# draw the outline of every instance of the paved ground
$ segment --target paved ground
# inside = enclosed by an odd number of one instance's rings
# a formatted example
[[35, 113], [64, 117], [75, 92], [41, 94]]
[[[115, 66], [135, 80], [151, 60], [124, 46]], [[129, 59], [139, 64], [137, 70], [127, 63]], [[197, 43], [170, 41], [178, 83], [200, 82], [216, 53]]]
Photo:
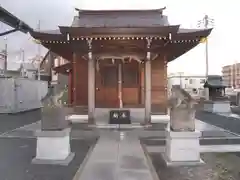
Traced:
[[39, 108], [38, 110], [37, 110], [26, 112], [15, 114], [0, 114], [0, 134], [17, 128], [23, 126], [27, 124], [33, 123], [37, 121], [41, 120], [41, 112]]
[[235, 133], [240, 134], [240, 119], [238, 118], [233, 117], [229, 116], [230, 117], [220, 115], [207, 112], [200, 111], [196, 113], [196, 118], [209, 124], [211, 124], [228, 130]]
[[41, 165], [31, 164], [31, 160], [35, 157], [36, 145], [36, 139], [4, 138], [0, 138], [0, 168], [1, 180], [72, 180], [74, 176], [81, 164], [85, 156], [88, 151], [90, 146], [94, 143], [94, 139], [88, 140], [71, 140], [71, 146], [72, 152], [75, 152], [75, 158], [67, 167], [55, 165]]
[[[57, 165], [41, 165], [31, 164], [32, 159], [35, 157], [36, 151], [36, 139], [33, 132], [41, 127], [39, 122], [41, 115], [39, 110], [29, 112], [23, 113], [16, 115], [0, 115], [0, 170], [1, 180], [72, 180], [79, 167], [87, 153], [89, 149], [96, 141], [96, 137], [89, 133], [84, 133], [78, 130], [72, 132], [71, 148], [72, 152], [75, 152], [75, 156], [72, 162], [66, 167], [61, 166]], [[25, 128], [19, 128], [23, 126]]]
[[[36, 141], [34, 134], [35, 130], [40, 128], [39, 119], [40, 121], [40, 110], [14, 115], [0, 115], [0, 175], [2, 180], [71, 180], [79, 167], [89, 148], [92, 145], [96, 142], [96, 129], [93, 131], [85, 125], [74, 125], [71, 134], [71, 145], [72, 151], [76, 153], [76, 156], [69, 166], [65, 167], [54, 165], [35, 165], [31, 164], [32, 157], [35, 157]], [[202, 157], [206, 163], [204, 166], [196, 167], [189, 167], [167, 168], [164, 165], [160, 157], [160, 153], [149, 153], [157, 170], [160, 180], [185, 180], [189, 179], [200, 180], [225, 180], [229, 179], [236, 180], [240, 180], [240, 169], [240, 158], [231, 153], [216, 154], [208, 153], [203, 154]], [[212, 116], [198, 111], [197, 118], [220, 127], [231, 129], [235, 132], [239, 132], [239, 125], [240, 120], [235, 118], [222, 117], [217, 115]], [[204, 137], [208, 138], [214, 136], [226, 136], [231, 139], [232, 135], [223, 131], [219, 135], [219, 128], [211, 127], [204, 123], [197, 123], [197, 127], [205, 132]], [[161, 124], [154, 127], [147, 129], [143, 132], [142, 130], [137, 130], [134, 132], [143, 137], [152, 137], [153, 139], [160, 136], [165, 137], [163, 131], [158, 131], [165, 129]], [[23, 128], [18, 128], [28, 124], [32, 124]]]
[[[224, 180], [240, 180], [240, 155], [238, 158], [239, 153], [204, 153], [201, 155], [206, 164], [202, 166], [194, 167], [166, 167], [164, 162], [159, 152], [149, 152], [151, 158], [160, 180]], [[240, 120], [232, 117], [225, 117], [213, 114], [198, 112], [196, 116], [199, 119], [203, 120], [205, 122], [196, 121], [196, 128], [203, 132], [202, 137], [201, 144], [218, 144], [219, 142], [223, 144], [240, 144], [240, 139], [236, 134], [225, 131], [221, 128], [227, 127], [229, 130], [232, 129], [236, 131], [234, 132], [239, 132], [239, 124]], [[150, 137], [141, 138], [141, 142], [149, 147], [157, 146], [159, 147], [164, 145], [165, 143], [161, 138], [154, 136]], [[210, 126], [208, 123], [215, 125], [216, 126]], [[230, 124], [234, 121], [233, 125]], [[155, 131], [158, 129], [156, 127]]]

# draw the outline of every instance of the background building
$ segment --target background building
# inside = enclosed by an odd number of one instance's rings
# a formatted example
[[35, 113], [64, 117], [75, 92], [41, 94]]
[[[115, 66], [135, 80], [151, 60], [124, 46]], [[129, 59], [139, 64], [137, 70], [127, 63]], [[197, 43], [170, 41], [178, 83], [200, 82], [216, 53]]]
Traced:
[[226, 85], [230, 87], [236, 88], [240, 88], [240, 63], [234, 63], [236, 64], [229, 65], [222, 67], [222, 70], [223, 80]]
[[203, 94], [204, 89], [203, 86], [205, 82], [206, 78], [205, 76], [201, 75], [186, 75], [183, 73], [173, 73], [168, 75], [168, 89], [171, 90], [171, 87], [174, 85], [178, 85], [182, 88], [189, 92], [190, 94], [195, 95], [202, 96]]

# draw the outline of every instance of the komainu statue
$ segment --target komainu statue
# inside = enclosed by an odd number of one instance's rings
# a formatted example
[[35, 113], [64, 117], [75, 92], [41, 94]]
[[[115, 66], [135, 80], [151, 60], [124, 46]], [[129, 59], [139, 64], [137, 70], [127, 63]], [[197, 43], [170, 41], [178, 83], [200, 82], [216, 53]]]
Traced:
[[50, 89], [47, 96], [44, 101], [42, 110], [41, 129], [47, 131], [57, 131], [62, 130], [68, 127], [69, 123], [70, 122], [66, 121], [66, 117], [67, 115], [72, 113], [72, 109], [63, 106], [59, 99], [62, 97], [64, 92], [62, 92], [56, 95], [54, 95], [53, 89]]
[[178, 86], [174, 86], [171, 91], [172, 92], [171, 96], [169, 100], [170, 116], [170, 127], [171, 131], [179, 132], [184, 131], [195, 131], [195, 115], [196, 107], [195, 109], [196, 102], [191, 96], [190, 94], [183, 89]]

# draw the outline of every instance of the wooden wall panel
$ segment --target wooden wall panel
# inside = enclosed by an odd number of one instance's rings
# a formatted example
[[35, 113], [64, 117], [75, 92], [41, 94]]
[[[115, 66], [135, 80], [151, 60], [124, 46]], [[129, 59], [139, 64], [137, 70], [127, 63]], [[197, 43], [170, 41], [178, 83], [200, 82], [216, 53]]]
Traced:
[[104, 69], [104, 66], [101, 66], [99, 71], [96, 71], [96, 94], [95, 99], [96, 107], [99, 108], [108, 108], [112, 107], [113, 108], [118, 107], [119, 103], [118, 102], [118, 94], [117, 87], [117, 83], [116, 81], [116, 86], [114, 87], [109, 86], [105, 87], [103, 83], [104, 79], [104, 71], [108, 69]]
[[99, 108], [103, 106], [104, 104], [105, 90], [102, 85], [102, 79], [100, 71], [97, 71], [96, 69], [95, 74], [96, 79], [95, 82], [96, 88], [95, 101], [96, 107]]
[[152, 89], [152, 111], [162, 111], [165, 113], [167, 110], [167, 88], [166, 90], [167, 84], [167, 68], [165, 65], [163, 57], [156, 58], [158, 59], [153, 60], [151, 65], [152, 67], [152, 72], [151, 70], [152, 76], [151, 74], [152, 79], [151, 83]]
[[123, 99], [122, 97], [123, 101], [123, 105], [138, 105], [139, 103], [139, 88], [124, 88], [122, 89]]
[[114, 87], [105, 87], [104, 92], [104, 97], [105, 107], [110, 108], [118, 108], [119, 106], [118, 91], [117, 86], [116, 88]]
[[73, 73], [74, 72], [70, 71], [68, 77], [68, 104], [71, 105], [73, 104], [73, 86], [74, 88], [73, 83]]
[[76, 68], [75, 67], [76, 73], [74, 73], [76, 77], [73, 77], [77, 79], [75, 81], [76, 83], [76, 92], [75, 90], [76, 96], [76, 105], [79, 106], [86, 106], [88, 103], [88, 64], [87, 60], [82, 59], [79, 55], [76, 55], [76, 64], [75, 62]]

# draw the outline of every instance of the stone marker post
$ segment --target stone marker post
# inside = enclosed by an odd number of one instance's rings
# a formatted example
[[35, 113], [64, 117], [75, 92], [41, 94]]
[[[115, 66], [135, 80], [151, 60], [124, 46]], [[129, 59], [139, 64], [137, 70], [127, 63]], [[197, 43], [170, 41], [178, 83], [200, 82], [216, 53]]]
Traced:
[[198, 164], [202, 162], [200, 158], [200, 149], [199, 138], [202, 134], [195, 129], [195, 105], [196, 103], [192, 97], [184, 90], [179, 87], [172, 87], [172, 93], [171, 97], [169, 101], [170, 115], [170, 127], [167, 131], [167, 136], [166, 151], [163, 156], [168, 166], [169, 165], [194, 165]]

